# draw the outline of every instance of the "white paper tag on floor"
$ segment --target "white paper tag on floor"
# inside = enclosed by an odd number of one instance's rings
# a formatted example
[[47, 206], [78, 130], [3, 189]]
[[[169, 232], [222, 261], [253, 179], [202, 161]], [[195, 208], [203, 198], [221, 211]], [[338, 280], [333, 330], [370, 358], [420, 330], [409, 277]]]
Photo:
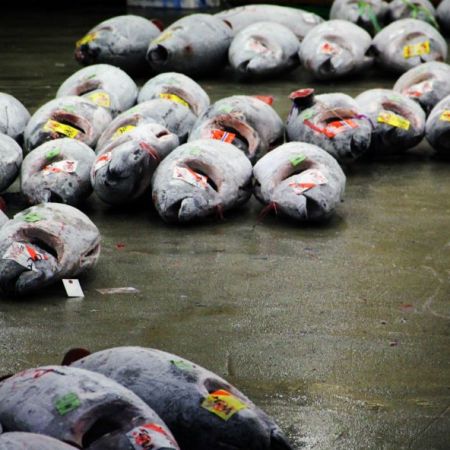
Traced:
[[62, 279], [68, 297], [84, 297], [84, 294], [81, 287], [78, 279]]

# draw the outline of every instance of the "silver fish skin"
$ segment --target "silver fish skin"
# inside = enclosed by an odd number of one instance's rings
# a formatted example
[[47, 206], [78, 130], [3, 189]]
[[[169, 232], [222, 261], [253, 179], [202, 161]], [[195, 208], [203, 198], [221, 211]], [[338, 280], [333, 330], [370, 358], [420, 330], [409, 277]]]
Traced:
[[0, 192], [2, 192], [8, 188], [16, 179], [19, 173], [22, 162], [23, 156], [22, 148], [19, 145], [14, 139], [7, 135], [0, 133]]
[[334, 79], [351, 74], [355, 74], [371, 66], [373, 62], [373, 58], [368, 53], [372, 40], [368, 32], [356, 25], [350, 22], [342, 20], [332, 20], [319, 25], [309, 32], [301, 43], [299, 53], [300, 59], [303, 66], [312, 73], [315, 78], [322, 80], [327, 80]]
[[447, 43], [441, 34], [431, 25], [423, 21], [414, 19], [402, 19], [392, 23], [380, 31], [374, 38], [372, 42], [372, 49], [376, 56], [376, 64], [387, 70], [399, 73], [402, 73], [423, 63], [434, 61], [445, 61], [447, 57]]
[[108, 126], [99, 138], [96, 149], [97, 153], [101, 152], [103, 148], [122, 135], [138, 126], [149, 123], [156, 123], [161, 125], [178, 136], [180, 143], [185, 142], [195, 122], [196, 118], [195, 114], [187, 107], [179, 103], [164, 99], [158, 98], [141, 103], [126, 111], [114, 119]]
[[270, 205], [279, 213], [300, 222], [324, 220], [330, 218], [343, 198], [346, 181], [345, 175], [338, 163], [329, 153], [314, 145], [301, 142], [292, 142], [281, 145], [260, 159], [254, 167], [255, 186], [254, 191], [256, 198], [265, 205]]
[[425, 63], [413, 68], [401, 75], [394, 85], [393, 90], [407, 96], [413, 100], [417, 101], [428, 115], [436, 104], [442, 99], [450, 94], [450, 65], [442, 62], [433, 62]]
[[113, 141], [102, 149], [91, 168], [91, 181], [95, 192], [102, 201], [114, 205], [127, 203], [139, 197], [149, 188], [153, 174], [158, 164], [175, 148], [179, 145], [178, 137], [159, 124], [149, 124], [141, 125]]
[[214, 137], [215, 133], [229, 133], [216, 139], [224, 139], [239, 148], [253, 163], [259, 157], [284, 140], [284, 125], [278, 114], [270, 105], [254, 96], [236, 95], [221, 99], [211, 105], [204, 115], [197, 119], [189, 136], [189, 142], [199, 139], [209, 139]]
[[95, 153], [92, 149], [82, 142], [67, 138], [63, 138], [47, 142], [36, 148], [25, 157], [21, 169], [21, 189], [29, 204], [33, 205], [48, 202], [64, 203], [74, 206], [83, 202], [93, 192], [90, 180], [90, 171], [95, 159]]
[[287, 140], [304, 142], [316, 145], [328, 152], [340, 163], [352, 163], [368, 151], [371, 142], [372, 126], [369, 118], [365, 116], [356, 102], [349, 95], [338, 93], [333, 93], [314, 96], [314, 89], [301, 89], [289, 94], [294, 103], [286, 123]]
[[[6, 223], [9, 221], [9, 217], [0, 209], [0, 228]], [[0, 424], [0, 432], [1, 430], [1, 422]]]
[[446, 158], [450, 157], [450, 95], [448, 95], [439, 102], [438, 102], [429, 115], [426, 124], [425, 132], [427, 140], [434, 149], [442, 156]]
[[23, 138], [23, 134], [27, 124], [30, 119], [30, 114], [23, 104], [17, 99], [11, 95], [6, 93], [0, 92], [0, 134], [5, 134], [9, 136], [20, 143]]
[[117, 67], [107, 64], [96, 64], [81, 69], [73, 74], [62, 83], [57, 92], [56, 97], [62, 97], [76, 95], [87, 99], [100, 106], [104, 107], [111, 112], [113, 117], [122, 112], [132, 107], [136, 102], [138, 91], [136, 84], [130, 76], [125, 72]]
[[74, 367], [56, 366], [44, 366], [23, 371], [5, 380], [0, 383], [0, 419], [6, 430], [38, 433], [47, 435], [85, 449], [108, 450], [130, 450], [143, 448], [134, 445], [140, 427], [151, 424], [161, 430], [161, 441], [169, 445], [155, 445], [153, 449], [180, 450], [170, 431], [158, 415], [135, 394], [118, 383], [101, 374]]
[[208, 95], [204, 89], [195, 81], [191, 78], [181, 73], [173, 72], [167, 72], [155, 76], [146, 82], [139, 92], [138, 99], [138, 104], [149, 100], [163, 98], [172, 100], [182, 104], [187, 103], [187, 105], [196, 116], [203, 114], [210, 105], [210, 100]]
[[75, 59], [83, 65], [89, 65], [102, 63], [114, 65], [128, 72], [136, 72], [147, 66], [146, 59], [146, 54], [149, 42], [158, 36], [161, 32], [161, 26], [157, 21], [153, 22], [143, 17], [132, 15], [124, 15], [111, 18], [100, 23], [94, 27], [83, 37], [76, 44], [75, 55]]
[[273, 22], [266, 21], [252, 24], [238, 32], [231, 43], [228, 54], [230, 63], [233, 68], [239, 75], [252, 78], [273, 76], [290, 71], [299, 65], [300, 61], [298, 56], [299, 44], [298, 39], [290, 29], [283, 25]]
[[101, 134], [112, 120], [111, 114], [104, 108], [95, 104], [88, 100], [77, 96], [67, 96], [58, 98], [50, 101], [38, 109], [33, 115], [28, 123], [24, 134], [25, 154], [47, 141], [61, 138], [68, 137], [81, 141], [90, 147], [94, 147]]
[[325, 21], [320, 16], [297, 8], [286, 7], [277, 5], [263, 4], [242, 6], [229, 9], [216, 14], [217, 17], [230, 23], [234, 34], [236, 34], [244, 28], [254, 23], [269, 20], [278, 23], [287, 27], [295, 34], [301, 42], [308, 32], [316, 26]]
[[387, 2], [380, 0], [368, 0], [364, 1], [356, 0], [334, 0], [330, 10], [330, 20], [334, 20], [337, 19], [349, 21], [359, 26], [367, 31], [372, 35], [376, 34], [385, 25], [388, 8]]
[[[156, 411], [173, 432], [182, 450], [234, 449], [239, 450], [294, 450], [276, 423], [234, 386], [212, 372], [179, 356], [154, 349], [139, 347], [118, 347], [97, 352], [75, 362], [74, 366], [101, 373], [113, 379], [134, 392]], [[225, 417], [213, 413], [214, 401], [210, 402], [213, 393], [222, 390], [237, 399], [242, 405], [242, 409], [225, 412]], [[209, 409], [205, 408], [207, 401], [210, 405]], [[215, 411], [219, 411], [219, 400]]]
[[438, 6], [437, 9], [437, 18], [443, 33], [447, 36], [450, 34], [450, 0], [442, 0]]
[[215, 214], [221, 216], [224, 211], [243, 205], [251, 196], [250, 188], [252, 169], [251, 163], [239, 149], [231, 144], [211, 139], [202, 139], [182, 145], [170, 153], [161, 163], [156, 170], [152, 182], [152, 195], [155, 206], [162, 219], [169, 223], [186, 223], [199, 220]]
[[73, 450], [77, 448], [51, 437], [36, 433], [20, 432], [7, 432], [9, 433], [0, 434], [0, 450]]
[[179, 72], [189, 75], [197, 75], [220, 70], [224, 67], [232, 37], [232, 31], [226, 23], [213, 15], [205, 14], [192, 14], [178, 20], [172, 24], [159, 36], [150, 42], [147, 52], [147, 60], [153, 70], [158, 73], [172, 71]]
[[96, 265], [100, 252], [100, 236], [99, 231], [95, 225], [87, 216], [77, 209], [71, 206], [57, 203], [46, 203], [31, 207], [17, 214], [0, 228], [0, 293], [10, 296], [19, 295], [38, 291], [44, 287], [65, 278], [73, 278], [90, 269]]
[[392, 22], [403, 19], [411, 18], [424, 21], [429, 23], [432, 25], [437, 27], [436, 17], [437, 13], [433, 4], [428, 0], [392, 0], [388, 6], [388, 21]]
[[415, 146], [421, 142], [425, 133], [425, 129], [426, 115], [420, 105], [408, 97], [392, 90], [386, 89], [371, 89], [359, 95], [355, 99], [362, 112], [370, 118], [373, 125], [371, 143], [368, 155], [377, 156], [395, 154], [401, 153]]

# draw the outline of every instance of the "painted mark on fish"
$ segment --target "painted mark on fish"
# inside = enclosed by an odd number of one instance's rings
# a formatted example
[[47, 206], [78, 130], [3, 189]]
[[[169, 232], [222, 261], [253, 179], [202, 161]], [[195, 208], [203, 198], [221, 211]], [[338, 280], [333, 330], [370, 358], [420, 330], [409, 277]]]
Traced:
[[408, 59], [417, 56], [419, 56], [430, 53], [430, 41], [425, 41], [420, 43], [404, 46], [403, 51], [403, 55], [405, 59]]
[[111, 106], [111, 100], [109, 94], [105, 92], [95, 92], [86, 96], [87, 99], [98, 105], [103, 107], [108, 108]]
[[56, 132], [65, 136], [72, 139], [76, 137], [80, 132], [79, 130], [69, 125], [66, 125], [54, 120], [50, 119], [46, 122], [46, 123], [43, 128], [44, 131], [51, 132]]
[[412, 86], [405, 91], [406, 95], [417, 98], [422, 96], [424, 94], [429, 92], [433, 90], [432, 82], [428, 81]]
[[32, 223], [37, 222], [41, 220], [45, 219], [45, 218], [37, 213], [33, 212], [31, 212], [23, 216], [23, 220], [28, 223]]
[[159, 95], [161, 99], [166, 99], [172, 101], [173, 101], [189, 108], [190, 107], [189, 103], [177, 95], [168, 93], [160, 93], [160, 95]]
[[55, 158], [56, 157], [60, 154], [61, 150], [60, 148], [54, 148], [46, 153], [46, 158], [50, 160]]
[[244, 47], [246, 50], [250, 50], [260, 54], [269, 52], [269, 48], [260, 41], [252, 37], [246, 42]]
[[134, 125], [124, 125], [126, 126], [119, 127], [112, 136], [113, 141], [114, 140], [127, 133], [131, 131], [137, 127]]
[[110, 151], [99, 156], [94, 163], [94, 173], [98, 171], [101, 168], [108, 164], [112, 157], [112, 152]]
[[443, 121], [450, 122], [450, 110], [444, 110], [441, 114], [439, 120]]
[[188, 371], [190, 372], [194, 370], [195, 368], [195, 366], [193, 364], [186, 361], [180, 360], [170, 360], [171, 364], [177, 368], [183, 371]]
[[3, 256], [3, 259], [12, 260], [16, 262], [20, 265], [32, 271], [37, 271], [34, 265], [34, 262], [42, 260], [48, 260], [48, 256], [40, 253], [33, 249], [32, 247], [22, 243], [17, 242], [13, 242], [8, 248]]
[[227, 391], [225, 390], [217, 390], [206, 397], [203, 402], [201, 406], [204, 408], [220, 417], [222, 419], [226, 421], [239, 411], [249, 407], [239, 399]]
[[81, 402], [78, 396], [74, 393], [70, 393], [58, 398], [55, 402], [55, 407], [60, 415], [65, 415], [81, 406]]
[[96, 39], [97, 35], [97, 33], [93, 32], [94, 33], [89, 33], [75, 43], [77, 48], [82, 46], [83, 45], [87, 44]]
[[153, 423], [149, 423], [135, 428], [126, 434], [134, 450], [163, 448], [169, 450], [178, 450], [178, 447], [171, 437], [166, 432], [163, 428], [158, 425]]
[[297, 181], [289, 184], [289, 187], [291, 187], [296, 195], [300, 195], [309, 190], [319, 185], [327, 184], [328, 180], [319, 170], [315, 169], [311, 169], [303, 172], [298, 176]]
[[182, 167], [175, 167], [174, 171], [173, 178], [183, 181], [194, 186], [197, 186], [206, 189], [207, 185], [208, 185], [207, 180], [208, 180], [206, 176], [197, 173], [189, 167], [184, 168]]
[[377, 122], [379, 123], [383, 123], [394, 127], [399, 128], [406, 130], [410, 129], [410, 122], [406, 119], [405, 118], [393, 113], [391, 113], [387, 111], [381, 111], [378, 116], [377, 118]]
[[323, 134], [327, 137], [331, 139], [335, 137], [336, 135], [341, 133], [347, 130], [356, 128], [359, 126], [355, 122], [350, 119], [343, 119], [328, 123], [325, 128], [320, 127], [308, 120], [304, 120], [303, 123], [315, 131]]
[[327, 41], [320, 46], [320, 52], [329, 55], [336, 55], [341, 53], [342, 51], [343, 50], [339, 47]]
[[77, 169], [78, 163], [77, 161], [71, 160], [61, 160], [63, 161], [58, 161], [50, 164], [44, 167], [42, 170], [44, 174], [55, 173], [75, 173]]
[[236, 134], [222, 130], [216, 129], [212, 129], [210, 135], [211, 139], [218, 140], [229, 143], [232, 143], [236, 136]]
[[298, 155], [291, 157], [289, 160], [292, 166], [295, 167], [305, 160], [307, 158], [303, 155]]

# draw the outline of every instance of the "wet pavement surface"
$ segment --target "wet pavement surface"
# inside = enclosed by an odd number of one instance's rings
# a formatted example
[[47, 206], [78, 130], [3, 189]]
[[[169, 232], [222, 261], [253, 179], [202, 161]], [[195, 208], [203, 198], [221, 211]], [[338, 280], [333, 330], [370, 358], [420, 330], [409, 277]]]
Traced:
[[[254, 198], [241, 211], [226, 215], [225, 220], [184, 228], [165, 225], [151, 206], [150, 197], [127, 208], [111, 209], [92, 196], [81, 209], [98, 225], [103, 237], [103, 250], [97, 269], [81, 278], [85, 299], [66, 299], [62, 285], [54, 286], [32, 298], [0, 300], [0, 369], [6, 373], [33, 366], [59, 362], [64, 352], [77, 345], [96, 350], [119, 345], [142, 345], [166, 350], [197, 362], [231, 381], [277, 420], [299, 449], [450, 449], [450, 334], [449, 265], [450, 164], [434, 158], [426, 142], [400, 158], [373, 163], [359, 163], [347, 171], [346, 197], [334, 219], [320, 227], [298, 226], [270, 215], [258, 221], [262, 207]], [[117, 14], [122, 10], [54, 10], [45, 14], [6, 11], [0, 19], [1, 65], [0, 90], [14, 95], [32, 111], [53, 97], [62, 80], [80, 68], [73, 59], [74, 42], [99, 21]], [[357, 79], [318, 85], [300, 70], [276, 81], [240, 84], [224, 73], [200, 81], [213, 100], [236, 93], [275, 95], [275, 108], [284, 119], [291, 108], [287, 96], [294, 89], [313, 85], [319, 92], [341, 91], [354, 95], [373, 87], [392, 87], [395, 77], [373, 72]], [[139, 294], [101, 295], [96, 289], [134, 286]], [[10, 190], [10, 215], [22, 208], [14, 199], [17, 183]], [[142, 75], [138, 80], [140, 86], [150, 75]]]

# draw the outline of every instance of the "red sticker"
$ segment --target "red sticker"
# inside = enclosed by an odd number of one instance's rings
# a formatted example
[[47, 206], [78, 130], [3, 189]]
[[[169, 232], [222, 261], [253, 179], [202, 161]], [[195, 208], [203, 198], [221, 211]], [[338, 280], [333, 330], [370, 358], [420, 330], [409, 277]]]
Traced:
[[224, 131], [225, 130], [213, 129], [215, 130], [211, 130], [211, 138], [217, 140], [224, 141], [222, 142], [232, 143], [234, 139], [236, 136], [236, 134]]

